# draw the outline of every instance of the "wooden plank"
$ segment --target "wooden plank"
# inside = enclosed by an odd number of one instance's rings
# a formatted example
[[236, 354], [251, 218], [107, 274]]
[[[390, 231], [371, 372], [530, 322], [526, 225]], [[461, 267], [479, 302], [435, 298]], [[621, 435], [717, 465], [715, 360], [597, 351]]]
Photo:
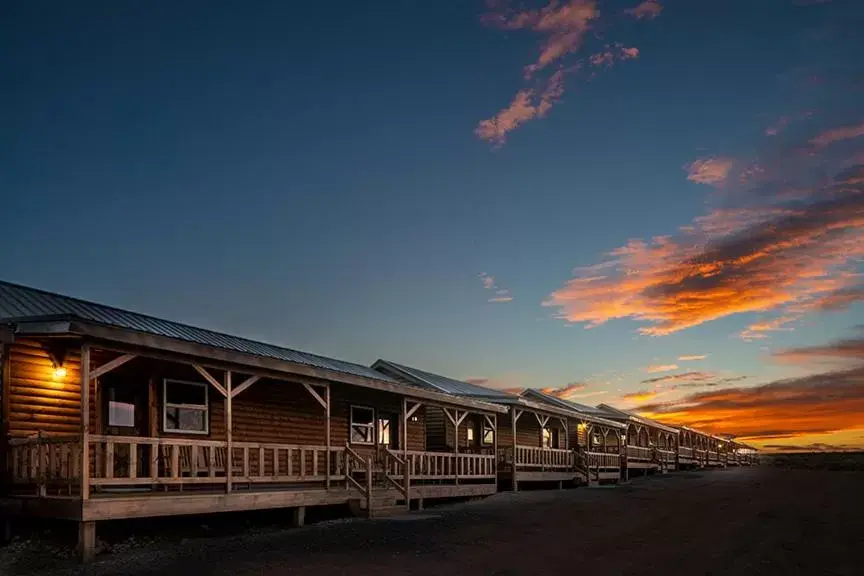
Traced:
[[[415, 414], [418, 409], [424, 405], [424, 403], [419, 401], [415, 403], [413, 407], [409, 409], [406, 415], [406, 419], [409, 418]], [[404, 398], [404, 400], [407, 404], [407, 398]]]
[[[114, 444], [111, 440], [105, 444], [105, 473], [104, 477], [109, 479], [114, 477]], [[98, 470], [97, 473], [98, 476]]]
[[232, 389], [232, 372], [228, 369], [225, 373], [225, 388], [227, 392], [225, 402], [225, 408], [226, 450], [225, 462], [226, 478], [226, 493], [231, 493], [232, 489], [233, 463], [233, 447], [232, 430], [233, 426], [232, 413], [232, 404], [233, 398], [231, 393]]
[[179, 445], [170, 445], [171, 453], [171, 472], [170, 477], [175, 479], [179, 478]]
[[192, 367], [208, 382], [221, 393], [223, 397], [228, 398], [229, 394], [225, 387], [220, 383], [203, 367], [195, 363], [191, 363]]
[[331, 390], [330, 383], [327, 382], [325, 391], [326, 407], [325, 441], [326, 445], [326, 489], [330, 491], [331, 483], [331, 463], [333, 459], [331, 451]]
[[98, 367], [92, 369], [90, 373], [90, 379], [96, 379], [106, 374], [139, 356], [136, 354], [124, 354]]
[[309, 383], [305, 382], [301, 382], [306, 389], [316, 400], [326, 411], [327, 407], [327, 402], [319, 395]]
[[259, 380], [260, 380], [262, 376], [254, 375], [248, 378], [237, 387], [231, 391], [231, 398], [235, 397], [250, 387]]
[[133, 479], [137, 478], [138, 456], [138, 445], [133, 443], [134, 444], [130, 444], [129, 467], [129, 477]]
[[81, 407], [81, 466], [80, 470], [81, 476], [81, 499], [84, 501], [88, 500], [90, 495], [90, 481], [89, 436], [90, 432], [89, 425], [89, 396], [90, 378], [89, 374], [90, 366], [90, 354], [91, 352], [89, 343], [83, 343], [81, 349], [80, 385]]

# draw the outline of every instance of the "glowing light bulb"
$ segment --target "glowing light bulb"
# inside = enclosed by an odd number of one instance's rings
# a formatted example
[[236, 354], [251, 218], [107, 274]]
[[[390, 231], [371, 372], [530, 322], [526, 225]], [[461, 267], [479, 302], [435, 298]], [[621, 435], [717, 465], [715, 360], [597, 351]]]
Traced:
[[61, 380], [65, 378], [67, 374], [66, 367], [59, 366], [54, 368], [53, 375], [53, 380]]

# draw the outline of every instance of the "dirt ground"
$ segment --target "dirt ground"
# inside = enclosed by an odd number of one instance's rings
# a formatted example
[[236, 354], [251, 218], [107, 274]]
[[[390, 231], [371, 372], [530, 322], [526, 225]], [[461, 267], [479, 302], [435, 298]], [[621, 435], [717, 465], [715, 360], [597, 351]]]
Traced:
[[[759, 467], [641, 478], [621, 487], [503, 493], [481, 501], [440, 507], [392, 519], [326, 522], [300, 529], [288, 529], [197, 539], [179, 544], [104, 556], [91, 566], [49, 571], [42, 567], [39, 574], [204, 575], [384, 575], [409, 574], [442, 576], [517, 575], [579, 573], [596, 575], [675, 574], [689, 575], [832, 574], [864, 575], [864, 472], [788, 470]], [[20, 566], [8, 565], [4, 574], [23, 573]]]

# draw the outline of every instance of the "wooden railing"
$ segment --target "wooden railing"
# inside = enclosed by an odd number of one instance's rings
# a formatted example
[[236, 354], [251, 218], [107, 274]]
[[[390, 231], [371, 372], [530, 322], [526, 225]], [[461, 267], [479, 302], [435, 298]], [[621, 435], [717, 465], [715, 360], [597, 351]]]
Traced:
[[652, 457], [652, 449], [649, 447], [634, 446], [628, 445], [627, 448], [627, 453], [628, 459], [649, 461]]
[[407, 451], [405, 454], [409, 477], [413, 480], [477, 479], [494, 479], [496, 475], [496, 467], [495, 456], [490, 454], [461, 454], [415, 451]]
[[[344, 464], [346, 488], [352, 487], [358, 490], [366, 499], [368, 508], [372, 492], [372, 475], [373, 465], [371, 457], [364, 458], [350, 447], [347, 443], [344, 449]], [[362, 474], [362, 484], [356, 477]]]
[[684, 458], [692, 459], [694, 456], [694, 451], [692, 447], [680, 446], [678, 448], [679, 457]]
[[397, 489], [406, 499], [410, 499], [410, 471], [405, 459], [388, 449], [384, 453], [384, 475], [387, 481]]
[[589, 452], [587, 454], [588, 464], [591, 469], [615, 468], [620, 468], [620, 455], [615, 453], [609, 453]]
[[675, 462], [676, 456], [675, 452], [671, 450], [661, 449], [657, 450], [659, 457], [660, 461], [665, 464], [671, 464]]
[[36, 485], [38, 495], [44, 495], [48, 486], [57, 487], [66, 487], [69, 491], [79, 483], [81, 456], [79, 437], [45, 437], [41, 435], [25, 439], [14, 439], [10, 441], [7, 463], [13, 484]]
[[516, 468], [541, 468], [545, 470], [573, 470], [576, 464], [574, 451], [570, 450], [535, 447], [522, 446], [516, 445]]

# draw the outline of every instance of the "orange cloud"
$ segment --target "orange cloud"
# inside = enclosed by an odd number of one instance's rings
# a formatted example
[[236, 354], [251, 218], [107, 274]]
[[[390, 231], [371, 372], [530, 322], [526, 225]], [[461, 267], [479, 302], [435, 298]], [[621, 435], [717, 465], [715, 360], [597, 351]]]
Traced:
[[734, 160], [730, 158], [713, 157], [697, 160], [684, 168], [688, 171], [687, 179], [693, 182], [717, 186], [722, 186], [725, 182], [734, 164]]
[[530, 120], [544, 117], [563, 94], [563, 72], [559, 71], [551, 76], [544, 89], [538, 96], [533, 89], [525, 89], [518, 91], [510, 105], [502, 110], [492, 118], [481, 121], [475, 129], [475, 136], [501, 146], [506, 140], [507, 134], [521, 125]]
[[625, 12], [638, 19], [644, 19], [642, 18], [652, 19], [656, 17], [663, 9], [662, 5], [657, 0], [645, 0], [634, 8], [626, 10]]
[[[718, 209], [695, 220], [677, 236], [657, 236], [649, 241], [635, 239], [608, 254], [608, 258], [595, 265], [574, 270], [574, 277], [564, 287], [552, 293], [543, 304], [558, 308], [560, 319], [594, 328], [614, 319], [628, 318], [647, 323], [639, 332], [649, 335], [664, 335], [735, 314], [780, 311], [782, 317], [797, 317], [823, 302], [842, 306], [857, 298], [857, 292], [849, 290], [858, 284], [857, 268], [864, 253], [864, 183], [847, 183], [861, 166], [839, 172], [835, 181], [804, 188], [790, 200], [782, 187], [770, 195], [762, 189], [755, 190], [748, 199], [758, 201], [757, 205]], [[749, 337], [758, 337], [773, 326], [759, 324], [750, 327]], [[772, 327], [777, 328], [786, 323], [784, 319]]]
[[584, 383], [574, 382], [561, 387], [550, 387], [542, 388], [541, 392], [565, 399], [570, 397], [574, 394], [585, 390], [586, 386]]
[[645, 404], [635, 409], [641, 415], [674, 425], [687, 425], [715, 434], [729, 434], [747, 441], [751, 440], [765, 442], [772, 439], [791, 438], [817, 434], [835, 434], [864, 429], [864, 366], [852, 369], [811, 375], [748, 388], [728, 388], [692, 394], [674, 402]]
[[793, 328], [786, 326], [788, 324], [797, 320], [798, 318], [794, 316], [783, 316], [769, 321], [759, 322], [751, 324], [738, 335], [743, 341], [750, 341], [767, 338], [767, 332], [786, 331], [791, 331]]
[[665, 372], [675, 370], [679, 367], [675, 364], [665, 364], [661, 365], [650, 365], [642, 369], [648, 373], [652, 373]]
[[639, 55], [639, 49], [634, 47], [625, 47], [619, 43], [615, 43], [610, 45], [606, 45], [603, 52], [595, 53], [589, 57], [589, 63], [594, 66], [600, 66], [609, 67], [613, 65], [616, 60], [636, 59]]
[[706, 359], [708, 355], [706, 353], [702, 355], [688, 355], [678, 356], [678, 360], [682, 362], [689, 361], [696, 361]]
[[636, 402], [645, 402], [651, 400], [664, 393], [666, 391], [648, 390], [639, 391], [625, 394], [621, 396], [622, 400]]
[[485, 272], [479, 273], [484, 289], [494, 291], [494, 296], [490, 297], [487, 301], [491, 303], [500, 303], [509, 302], [513, 300], [510, 290], [501, 288], [497, 285], [494, 277]]
[[776, 358], [787, 362], [800, 363], [811, 363], [815, 361], [834, 360], [859, 364], [864, 364], [864, 339], [846, 339], [833, 342], [827, 345], [795, 348], [778, 351], [772, 355]]
[[842, 127], [826, 130], [810, 140], [811, 144], [818, 147], [822, 147], [827, 146], [833, 143], [845, 140], [852, 139], [864, 136], [864, 122], [863, 124]]

